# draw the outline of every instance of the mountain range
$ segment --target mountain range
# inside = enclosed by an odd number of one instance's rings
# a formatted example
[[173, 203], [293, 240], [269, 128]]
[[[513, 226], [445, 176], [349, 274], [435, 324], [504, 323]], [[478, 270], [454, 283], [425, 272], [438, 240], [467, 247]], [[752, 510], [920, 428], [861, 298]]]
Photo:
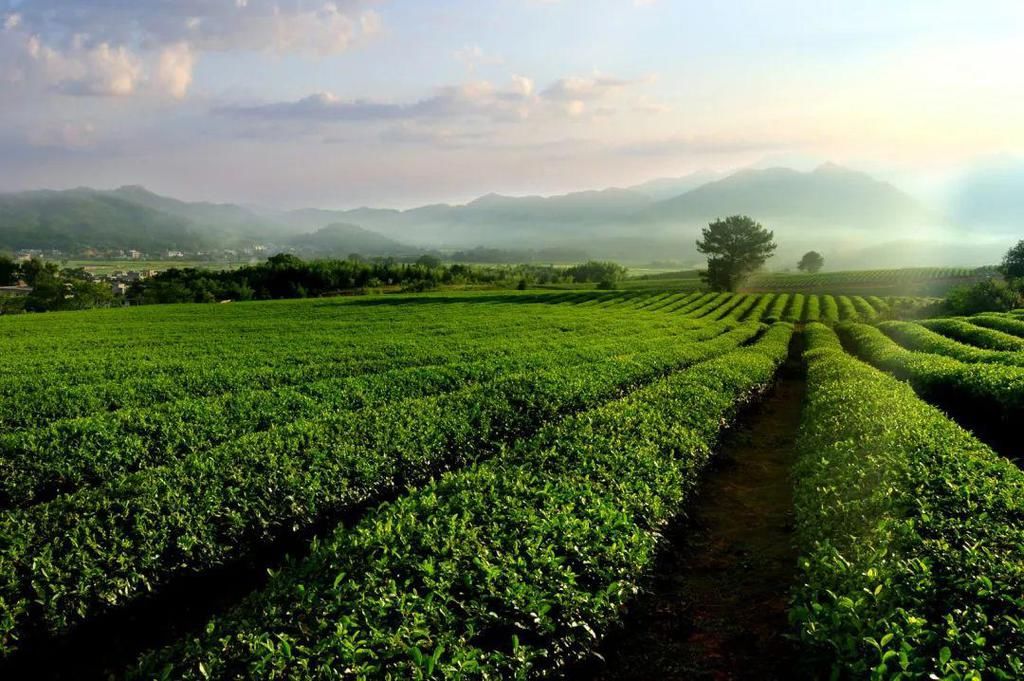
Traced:
[[[829, 163], [806, 172], [783, 168], [744, 169], [725, 176], [704, 172], [678, 178], [663, 178], [630, 187], [577, 192], [555, 196], [505, 196], [491, 193], [462, 205], [437, 204], [402, 210], [364, 207], [350, 210], [305, 209], [275, 212], [228, 204], [180, 201], [131, 185], [112, 190], [79, 189], [0, 194], [0, 249], [57, 249], [71, 254], [87, 249], [181, 250], [191, 252], [261, 245], [270, 250], [290, 250], [306, 256], [359, 254], [401, 256], [478, 248], [524, 250], [580, 249], [590, 256], [630, 262], [669, 260], [685, 263], [700, 261], [693, 245], [700, 229], [713, 219], [734, 214], [749, 214], [775, 231], [781, 260], [789, 261], [807, 248], [836, 253], [829, 263], [869, 267], [889, 240], [903, 244], [900, 257], [957, 258], [991, 261], [1003, 243], [998, 235], [973, 231], [964, 226], [1003, 224], [1018, 216], [1024, 171], [1017, 167], [965, 183], [952, 211], [928, 207], [892, 185], [864, 174]], [[856, 262], [861, 252], [867, 262]]]

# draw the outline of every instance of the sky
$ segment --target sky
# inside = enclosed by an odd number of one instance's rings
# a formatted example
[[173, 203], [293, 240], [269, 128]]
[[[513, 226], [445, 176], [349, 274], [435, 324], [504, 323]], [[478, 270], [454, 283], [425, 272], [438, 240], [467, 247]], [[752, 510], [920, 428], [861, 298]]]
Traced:
[[636, 183], [658, 177], [809, 159], [832, 160], [926, 188], [982, 159], [1024, 152], [1024, 4], [1018, 0], [781, 0], [333, 0], [0, 0], [0, 190], [139, 184], [176, 197], [287, 207], [409, 206], [438, 201], [464, 201], [485, 193], [542, 194]]

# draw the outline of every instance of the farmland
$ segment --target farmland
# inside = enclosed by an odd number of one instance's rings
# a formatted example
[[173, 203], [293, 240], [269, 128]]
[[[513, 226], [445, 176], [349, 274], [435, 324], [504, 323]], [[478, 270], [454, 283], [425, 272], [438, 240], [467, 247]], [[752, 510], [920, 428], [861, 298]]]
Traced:
[[825, 272], [813, 274], [768, 273], [755, 275], [744, 285], [750, 292], [792, 292], [867, 295], [942, 296], [955, 286], [969, 285], [997, 276], [997, 272], [991, 267], [971, 268], [947, 268], [924, 267], [889, 270], [876, 270]]
[[[992, 267], [967, 268], [919, 267], [914, 268], [827, 272], [815, 273], [766, 272], [756, 273], [744, 282], [741, 290], [752, 293], [845, 294], [850, 296], [921, 297], [943, 296], [954, 287], [969, 285], [998, 276]], [[703, 285], [697, 270], [672, 272], [638, 273], [625, 282], [624, 287], [637, 290], [672, 289], [682, 291], [699, 290]]]
[[65, 261], [63, 265], [69, 268], [81, 268], [95, 275], [108, 275], [124, 271], [161, 271], [173, 268], [191, 268], [215, 270], [232, 269], [244, 266], [250, 263], [250, 259], [238, 260], [191, 260], [179, 258], [156, 260], [134, 259], [73, 259]]
[[1024, 484], [1013, 426], [1024, 412], [1024, 318], [1010, 313], [924, 320], [926, 301], [863, 291], [714, 292], [660, 289], [459, 292], [210, 305], [169, 305], [1, 318], [0, 326], [0, 676], [7, 678], [608, 678], [741, 678], [770, 657], [779, 665], [759, 678], [1020, 678], [1024, 675]]

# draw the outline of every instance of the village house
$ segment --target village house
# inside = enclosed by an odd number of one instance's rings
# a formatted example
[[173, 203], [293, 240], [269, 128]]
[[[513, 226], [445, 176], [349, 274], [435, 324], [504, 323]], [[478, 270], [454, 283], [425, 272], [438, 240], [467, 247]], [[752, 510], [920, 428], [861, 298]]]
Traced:
[[0, 286], [0, 295], [14, 297], [25, 297], [31, 294], [33, 290], [33, 288], [22, 283], [17, 284], [19, 285], [7, 286]]

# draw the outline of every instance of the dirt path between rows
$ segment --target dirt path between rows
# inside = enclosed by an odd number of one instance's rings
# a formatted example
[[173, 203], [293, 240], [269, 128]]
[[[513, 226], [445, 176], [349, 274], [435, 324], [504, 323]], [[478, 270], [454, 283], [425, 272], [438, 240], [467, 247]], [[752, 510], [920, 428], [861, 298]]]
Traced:
[[728, 434], [692, 505], [690, 516], [671, 525], [665, 533], [666, 544], [654, 574], [650, 592], [642, 596], [627, 615], [623, 629], [609, 639], [603, 652], [607, 662], [592, 676], [601, 681], [700, 679], [761, 681], [801, 678], [795, 673], [797, 656], [788, 638], [786, 604], [795, 579], [797, 554], [794, 544], [792, 487], [790, 477], [805, 385], [804, 371], [800, 359], [802, 337], [799, 333], [794, 339], [790, 357], [774, 390]]

